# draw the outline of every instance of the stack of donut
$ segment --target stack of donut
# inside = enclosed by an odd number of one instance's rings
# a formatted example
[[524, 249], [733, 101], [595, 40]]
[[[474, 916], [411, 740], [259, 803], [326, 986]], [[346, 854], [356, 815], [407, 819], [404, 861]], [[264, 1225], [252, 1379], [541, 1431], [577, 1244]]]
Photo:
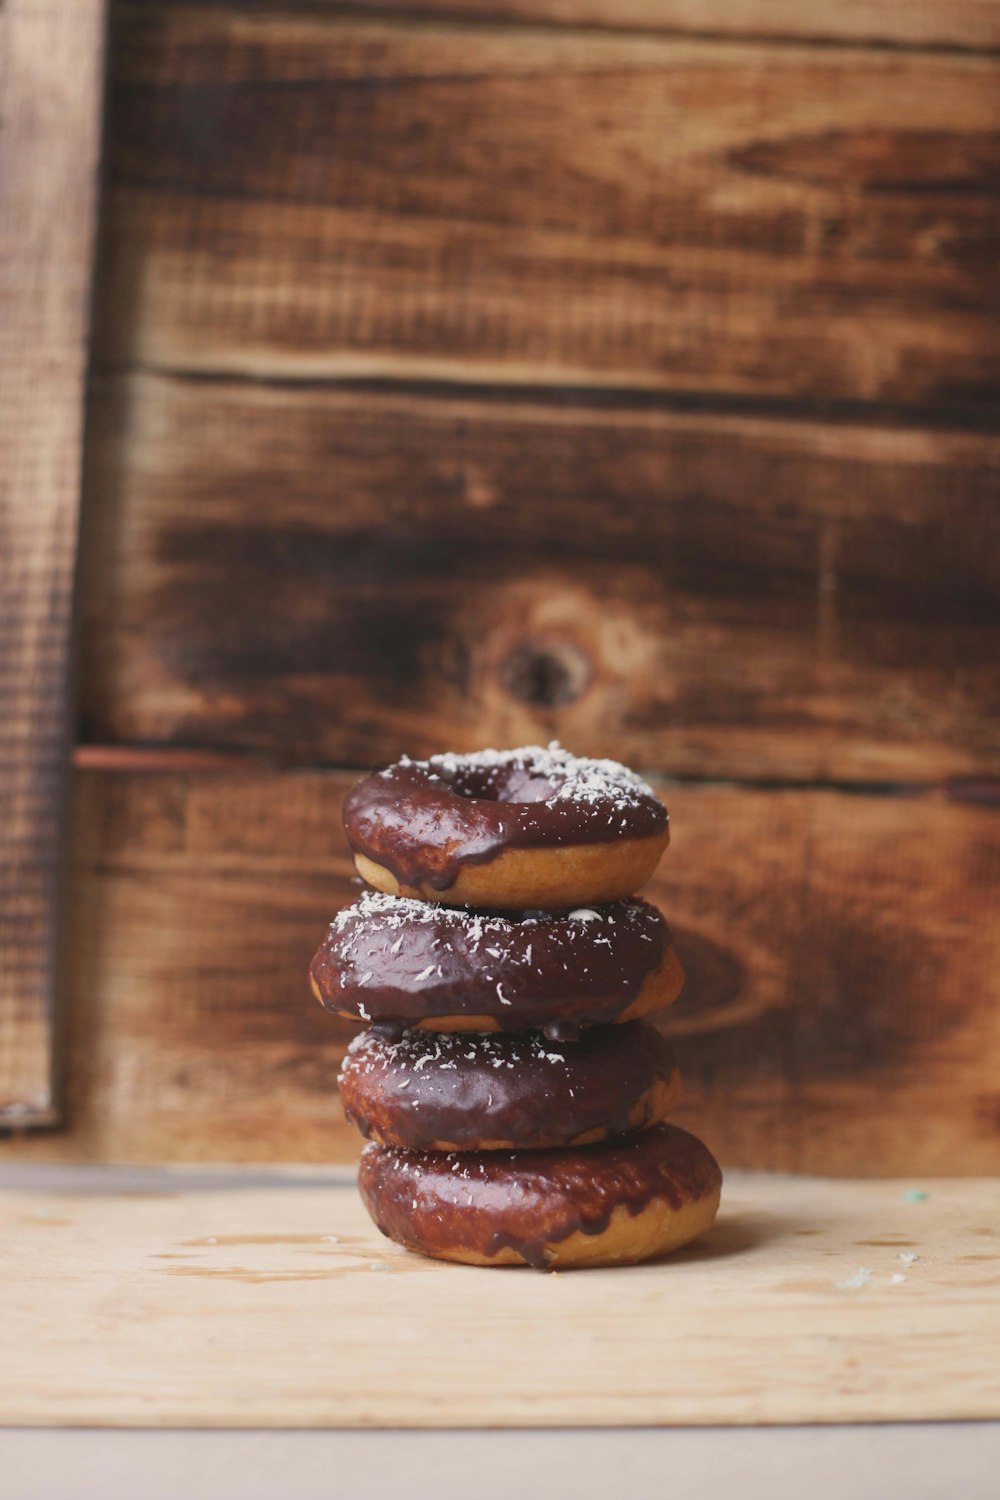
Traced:
[[590, 1266], [636, 1262], [680, 1247], [708, 1229], [717, 1212], [722, 1174], [702, 1142], [665, 1121], [678, 1096], [678, 1072], [670, 1047], [645, 1017], [676, 999], [684, 979], [666, 922], [655, 908], [632, 894], [650, 878], [669, 840], [667, 811], [646, 783], [617, 762], [579, 758], [554, 745], [400, 762], [357, 783], [345, 801], [344, 818], [358, 873], [374, 888], [339, 913], [311, 964], [311, 986], [322, 1005], [368, 1028], [350, 1043], [339, 1081], [346, 1115], [367, 1138], [359, 1175], [360, 1194], [383, 1233], [414, 1252], [475, 1265]]

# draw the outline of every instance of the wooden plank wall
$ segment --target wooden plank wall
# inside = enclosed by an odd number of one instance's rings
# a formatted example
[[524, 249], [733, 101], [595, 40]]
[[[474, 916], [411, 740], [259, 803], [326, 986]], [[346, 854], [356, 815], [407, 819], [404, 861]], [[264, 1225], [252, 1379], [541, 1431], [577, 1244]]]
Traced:
[[71, 736], [68, 699], [80, 492], [84, 383], [96, 208], [104, 0], [52, 0], [41, 8], [27, 0], [8, 0], [0, 6], [0, 1124], [52, 1124], [59, 1116], [56, 1006], [60, 877], [66, 784]]
[[996, 911], [999, 891], [997, 253], [1000, 166], [1000, 5], [854, 3], [813, 9], [775, 0], [729, 0], [706, 11], [683, 0], [530, 0], [182, 5], [150, 0], [115, 9], [108, 184], [82, 566], [80, 769], [71, 929], [70, 1130], [18, 1150], [103, 1159], [321, 1160], [355, 1151], [332, 1096], [344, 1031], [310, 1004], [300, 976], [326, 919], [351, 890], [337, 807], [354, 768], [410, 752], [557, 736], [581, 751], [617, 754], [664, 778], [677, 835], [655, 890], [672, 919], [691, 980], [667, 1028], [678, 1038], [689, 1084], [682, 1114], [733, 1164], [839, 1172], [986, 1172], [1000, 1167]]

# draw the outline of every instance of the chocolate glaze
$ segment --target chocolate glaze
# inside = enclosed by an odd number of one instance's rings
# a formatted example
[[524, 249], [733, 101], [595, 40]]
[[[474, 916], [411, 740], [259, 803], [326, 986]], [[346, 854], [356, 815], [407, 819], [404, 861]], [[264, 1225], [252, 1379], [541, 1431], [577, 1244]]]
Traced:
[[463, 865], [488, 863], [510, 848], [574, 846], [661, 834], [669, 821], [666, 809], [648, 785], [617, 762], [574, 757], [554, 743], [547, 748], [533, 746], [505, 752], [485, 751], [464, 756], [441, 755], [422, 762], [405, 759], [358, 782], [345, 799], [343, 818], [351, 847], [388, 869], [402, 885], [428, 884], [437, 891], [447, 891]]
[[565, 915], [508, 912], [496, 914], [367, 892], [356, 903], [339, 911], [309, 970], [316, 993], [327, 1008], [401, 1030], [434, 1016], [490, 1016], [501, 1030], [515, 1032], [614, 1021], [636, 997], [646, 976], [664, 960], [671, 942], [669, 928], [658, 910], [641, 899], [613, 902]]
[[473, 1150], [485, 1141], [502, 1141], [522, 1149], [562, 1146], [595, 1129], [616, 1137], [654, 1123], [650, 1114], [638, 1121], [631, 1119], [632, 1108], [658, 1083], [667, 1085], [677, 1068], [672, 1050], [657, 1030], [643, 1021], [589, 1029], [579, 1041], [553, 1042], [536, 1032], [519, 1035], [407, 1032], [397, 1042], [368, 1030], [350, 1044], [338, 1082], [346, 1118], [364, 1134], [405, 1149], [425, 1149], [440, 1141]]
[[578, 1231], [596, 1235], [608, 1228], [614, 1210], [622, 1205], [633, 1217], [659, 1199], [675, 1210], [713, 1194], [721, 1186], [721, 1171], [708, 1149], [696, 1138], [674, 1126], [665, 1123], [622, 1141], [552, 1151], [467, 1153], [416, 1153], [370, 1144], [364, 1150], [359, 1171], [359, 1192], [379, 1230], [402, 1245], [432, 1255], [456, 1246], [490, 1257], [509, 1246], [529, 1265], [544, 1269], [550, 1258], [549, 1249]]

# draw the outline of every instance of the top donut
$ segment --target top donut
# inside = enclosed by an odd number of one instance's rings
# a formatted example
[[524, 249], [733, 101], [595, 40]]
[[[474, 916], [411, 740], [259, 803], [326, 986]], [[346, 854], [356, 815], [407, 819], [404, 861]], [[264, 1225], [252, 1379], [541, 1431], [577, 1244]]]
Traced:
[[615, 761], [574, 756], [555, 742], [548, 745], [435, 756], [425, 761], [402, 760], [363, 779], [347, 794], [343, 819], [358, 871], [370, 885], [390, 894], [476, 907], [558, 909], [621, 899], [635, 893], [651, 876], [669, 840], [668, 813], [651, 788], [629, 769]]

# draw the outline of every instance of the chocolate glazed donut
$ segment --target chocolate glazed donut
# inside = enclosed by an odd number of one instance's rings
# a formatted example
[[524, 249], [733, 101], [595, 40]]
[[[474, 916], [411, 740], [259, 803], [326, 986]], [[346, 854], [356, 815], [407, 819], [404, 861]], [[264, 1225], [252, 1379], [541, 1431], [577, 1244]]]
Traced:
[[338, 1082], [345, 1115], [368, 1139], [409, 1150], [466, 1150], [535, 1149], [579, 1145], [643, 1130], [665, 1119], [679, 1095], [679, 1077], [672, 1049], [652, 1025], [638, 1021], [621, 1025], [589, 1028], [578, 1041], [552, 1042], [537, 1032], [511, 1036], [408, 1032], [396, 1041], [369, 1030], [350, 1043]]
[[544, 1030], [550, 1035], [574, 1035], [581, 1025], [629, 1020], [671, 1003], [680, 991], [683, 976], [666, 922], [656, 908], [638, 898], [562, 914], [472, 911], [368, 892], [337, 915], [311, 964], [312, 989], [323, 1005], [352, 1020], [403, 1029], [477, 1032]]
[[476, 906], [557, 908], [619, 899], [635, 892], [648, 880], [669, 840], [667, 810], [646, 783], [618, 762], [575, 757], [554, 743], [547, 748], [532, 746], [510, 751], [436, 756], [422, 762], [405, 759], [358, 782], [344, 802], [344, 822], [358, 871], [368, 883], [385, 892]]
[[722, 1177], [715, 1159], [700, 1141], [677, 1127], [662, 1124], [623, 1141], [562, 1150], [470, 1153], [414, 1153], [369, 1143], [364, 1149], [359, 1174], [361, 1196], [380, 1231], [407, 1248], [432, 1257], [480, 1265], [529, 1265], [537, 1268], [628, 1264], [673, 1250], [708, 1230], [717, 1213]]

